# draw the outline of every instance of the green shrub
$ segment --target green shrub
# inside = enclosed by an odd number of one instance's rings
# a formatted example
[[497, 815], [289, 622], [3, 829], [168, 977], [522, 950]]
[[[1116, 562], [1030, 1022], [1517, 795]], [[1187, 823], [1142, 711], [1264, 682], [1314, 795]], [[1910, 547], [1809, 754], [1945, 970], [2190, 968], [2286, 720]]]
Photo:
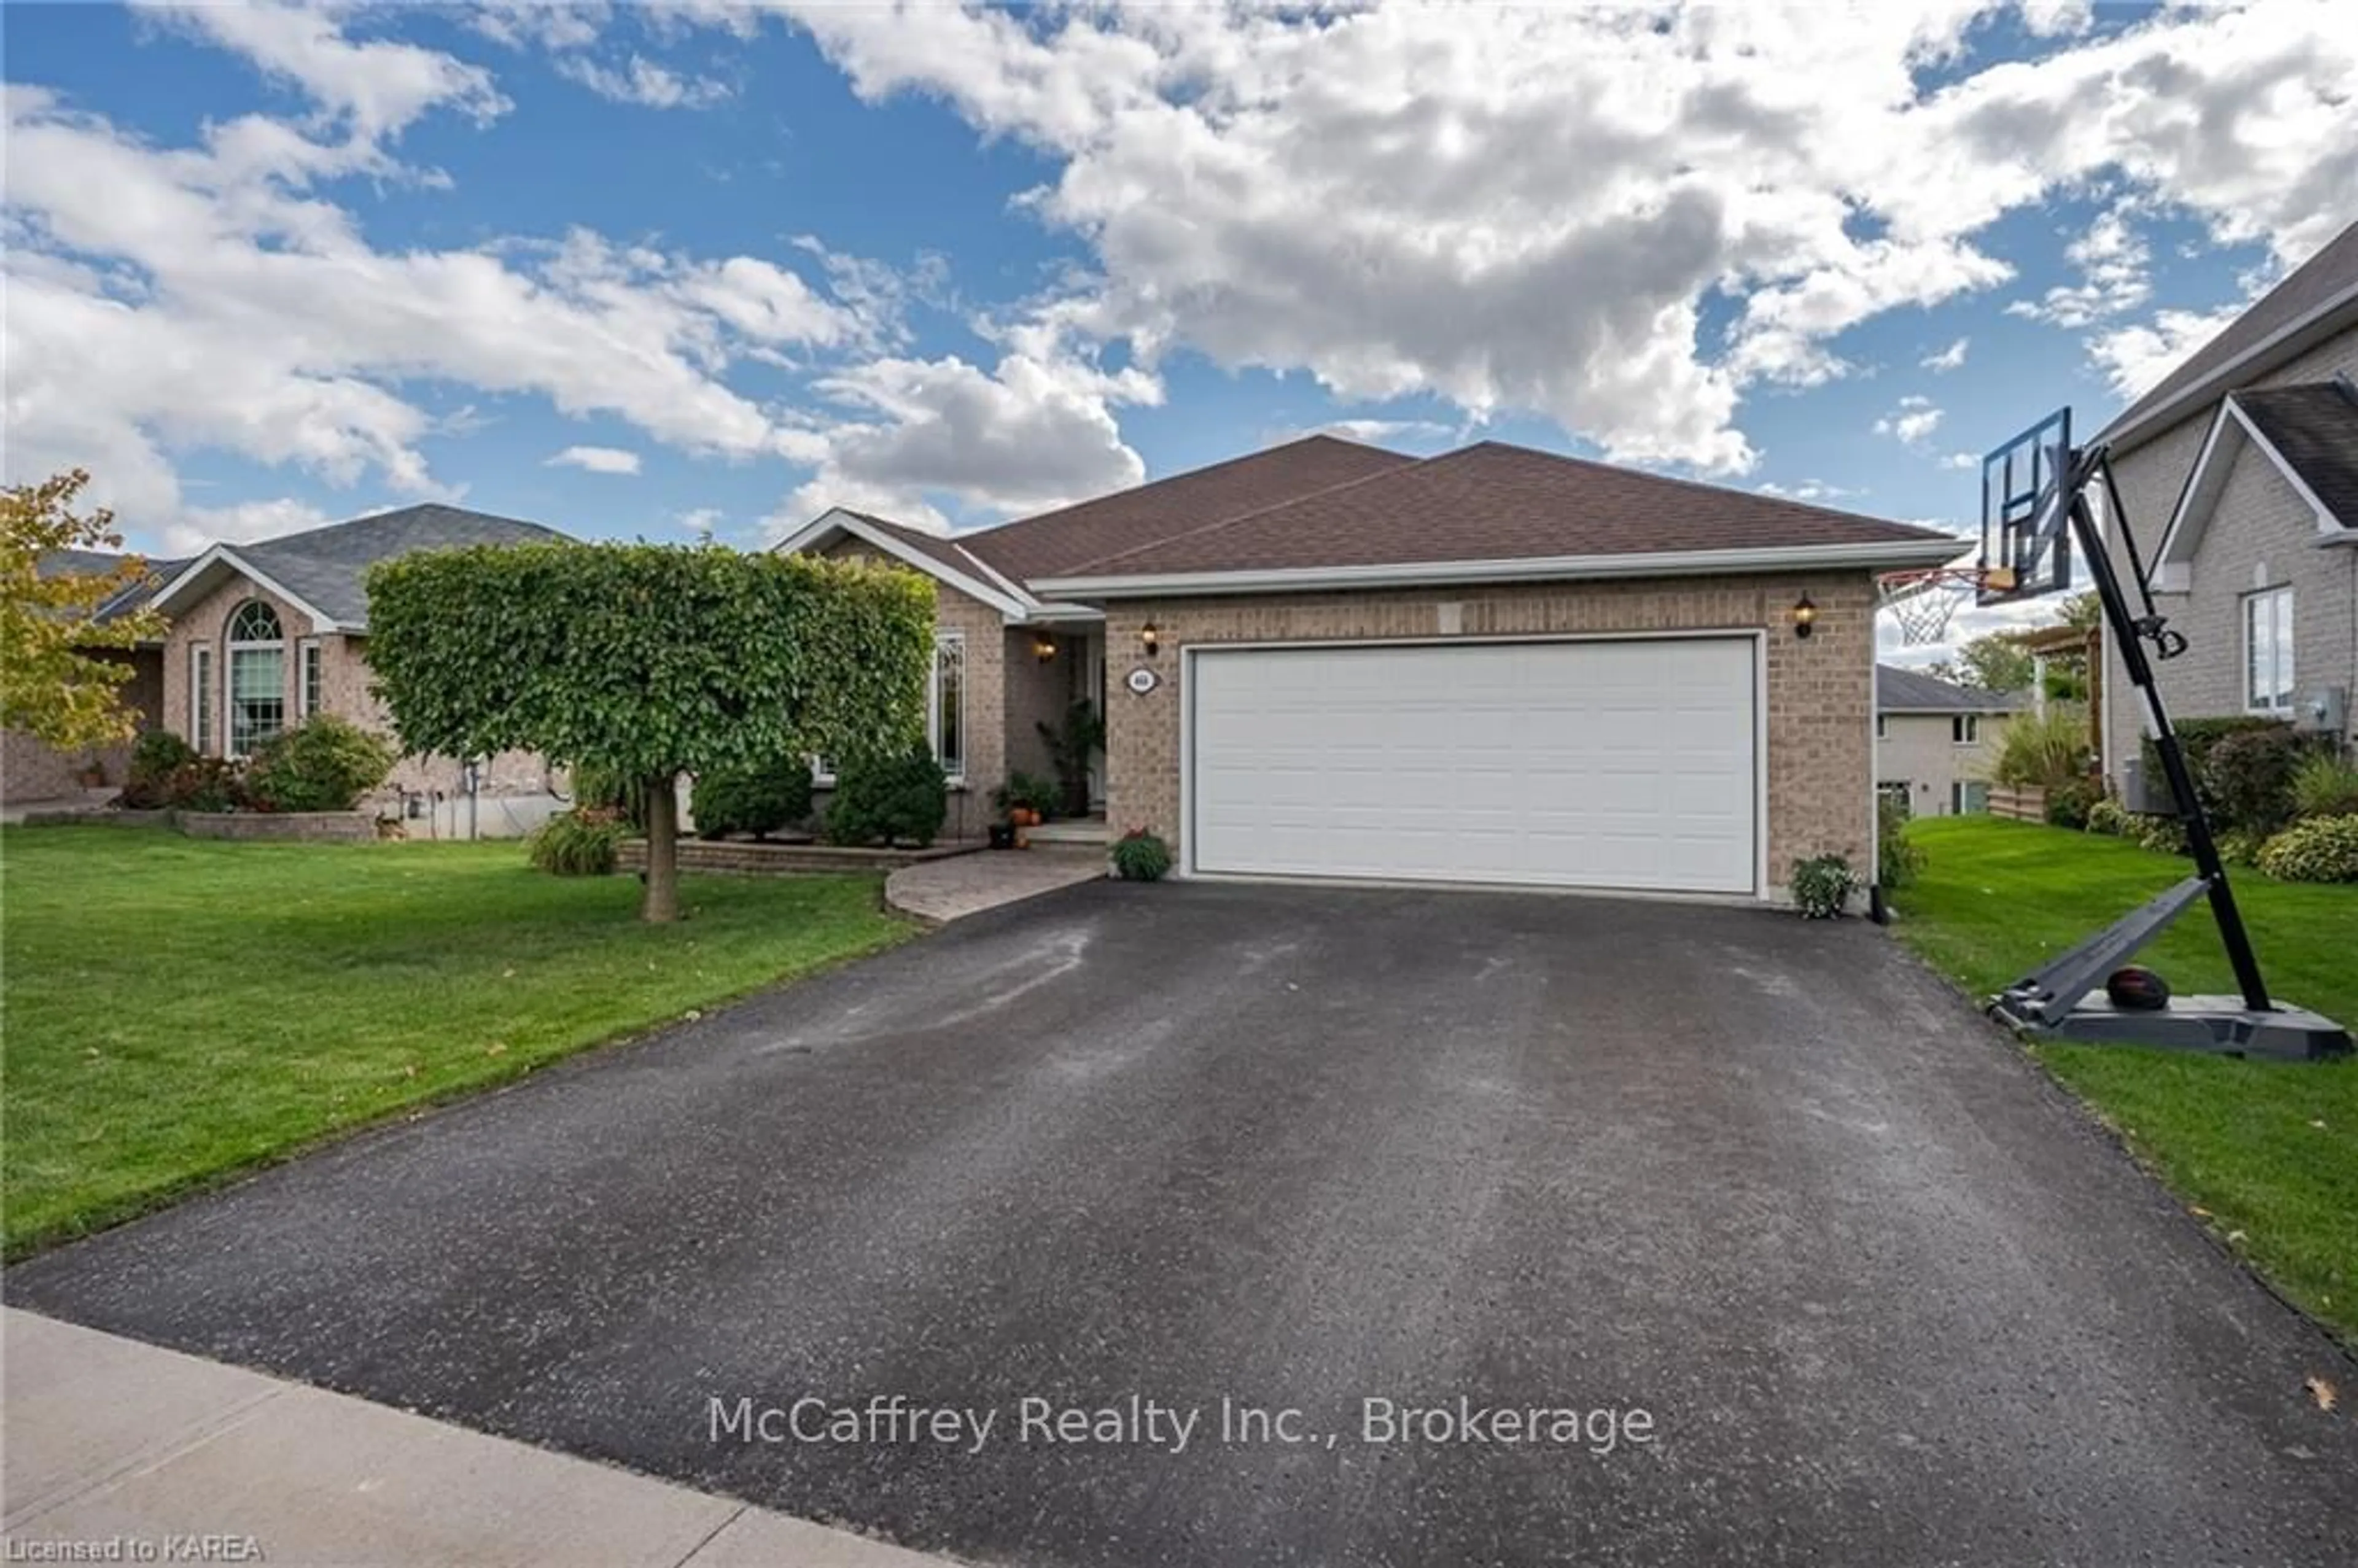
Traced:
[[1137, 828], [1127, 833], [1111, 847], [1111, 858], [1118, 875], [1124, 880], [1149, 881], [1158, 881], [1170, 871], [1174, 860], [1168, 844], [1160, 837], [1143, 828]]
[[827, 810], [824, 832], [828, 842], [840, 845], [890, 844], [905, 841], [922, 848], [933, 843], [947, 816], [946, 779], [928, 747], [921, 744], [898, 758], [844, 764], [838, 772], [836, 790]]
[[2257, 866], [2268, 876], [2283, 881], [2319, 882], [2358, 882], [2358, 814], [2309, 817], [2268, 838], [2259, 852]]
[[1022, 808], [1038, 812], [1044, 820], [1055, 815], [1061, 799], [1061, 791], [1055, 782], [1020, 770], [1011, 773], [1005, 784], [991, 794], [993, 808], [1003, 817], [1012, 810]]
[[[2212, 794], [2206, 780], [2206, 767], [2212, 751], [2223, 741], [2235, 735], [2288, 730], [2288, 726], [2282, 720], [2264, 716], [2236, 715], [2221, 717], [2176, 719], [2172, 725], [2198, 796], [2215, 820], [2220, 819], [2220, 805]], [[2144, 774], [2157, 792], [2166, 794], [2169, 787], [2154, 740], [2149, 735], [2141, 741]]]
[[384, 783], [397, 758], [392, 745], [342, 719], [319, 714], [264, 742], [252, 756], [245, 777], [246, 791], [258, 810], [287, 812], [337, 812], [352, 810], [362, 797]]
[[813, 783], [808, 763], [790, 757], [758, 767], [710, 771], [697, 776], [689, 809], [698, 835], [715, 839], [730, 833], [746, 833], [758, 837], [807, 821], [813, 809]]
[[1859, 882], [1847, 860], [1840, 855], [1829, 854], [1794, 861], [1790, 874], [1790, 890], [1795, 905], [1805, 918], [1833, 918], [1840, 916]]
[[1922, 869], [1926, 860], [1922, 849], [1909, 841], [1907, 836], [1910, 816], [1904, 803], [1887, 795], [1877, 795], [1878, 836], [1877, 840], [1878, 861], [1877, 881], [1887, 890], [1900, 888], [1911, 882]]
[[2210, 749], [2198, 775], [2198, 789], [2219, 830], [2238, 829], [2265, 837], [2289, 824], [2294, 815], [2293, 778], [2313, 749], [2312, 743], [2284, 725], [2226, 735]]
[[2094, 801], [2087, 810], [2085, 828], [2088, 832], [2114, 836], [2125, 836], [2131, 831], [2135, 817], [2118, 801], [2108, 796]]
[[2085, 714], [2073, 709], [2054, 707], [2045, 714], [2019, 713], [2006, 721], [1991, 774], [1996, 783], [2015, 788], [2036, 787], [2051, 790], [2058, 785], [2084, 778], [2091, 758]]
[[2305, 757], [2295, 772], [2291, 786], [2293, 811], [2299, 818], [2358, 815], [2358, 763], [2322, 750]]
[[616, 869], [619, 848], [629, 833], [620, 816], [610, 809], [579, 809], [552, 816], [528, 837], [525, 847], [532, 865], [545, 871], [562, 876], [592, 876], [611, 874]]
[[2140, 847], [2153, 852], [2182, 856], [2187, 853], [2187, 839], [2183, 823], [2174, 816], [2134, 815], [2126, 836]]
[[147, 730], [137, 738], [128, 762], [124, 785], [118, 795], [116, 805], [126, 809], [163, 809], [177, 805], [172, 794], [182, 772], [200, 761], [195, 751], [178, 736], [168, 730]]
[[2043, 811], [2046, 821], [2054, 826], [2078, 830], [2087, 827], [2090, 813], [2102, 796], [2100, 788], [2092, 779], [2075, 776], [2046, 786]]

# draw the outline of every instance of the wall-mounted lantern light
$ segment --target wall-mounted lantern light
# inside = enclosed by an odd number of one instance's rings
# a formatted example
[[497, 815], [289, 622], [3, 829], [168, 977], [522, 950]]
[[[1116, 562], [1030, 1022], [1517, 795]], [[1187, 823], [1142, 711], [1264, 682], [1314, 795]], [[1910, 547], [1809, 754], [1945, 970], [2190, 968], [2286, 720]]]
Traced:
[[1806, 640], [1812, 636], [1818, 610], [1806, 591], [1792, 608], [1791, 617], [1796, 638]]
[[1141, 626], [1139, 634], [1141, 644], [1145, 654], [1151, 657], [1158, 652], [1160, 636], [1155, 623], [1150, 621]]
[[1044, 664], [1051, 662], [1056, 654], [1056, 643], [1052, 636], [1043, 633], [1035, 636], [1033, 650], [1037, 660]]

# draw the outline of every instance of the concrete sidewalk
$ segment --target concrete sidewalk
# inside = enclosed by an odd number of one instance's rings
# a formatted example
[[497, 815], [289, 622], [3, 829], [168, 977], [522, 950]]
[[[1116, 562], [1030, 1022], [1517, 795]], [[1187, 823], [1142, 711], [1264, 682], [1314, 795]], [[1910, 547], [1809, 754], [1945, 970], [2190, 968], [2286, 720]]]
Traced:
[[292, 1565], [568, 1564], [590, 1568], [728, 1568], [765, 1563], [806, 1568], [917, 1568], [946, 1561], [606, 1466], [9, 1308], [0, 1314], [5, 1555], [7, 1561], [176, 1561], [176, 1549], [193, 1559]]

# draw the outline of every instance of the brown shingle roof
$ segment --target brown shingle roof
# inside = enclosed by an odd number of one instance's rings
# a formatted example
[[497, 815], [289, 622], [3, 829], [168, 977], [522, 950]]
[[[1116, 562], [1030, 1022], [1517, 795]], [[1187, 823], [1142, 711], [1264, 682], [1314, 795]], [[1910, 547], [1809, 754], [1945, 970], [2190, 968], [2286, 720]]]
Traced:
[[2358, 527], [2358, 386], [2336, 381], [2235, 393], [2234, 401], [2343, 527]]
[[1415, 462], [1407, 456], [1322, 434], [992, 528], [958, 536], [956, 542], [1003, 574], [1019, 581], [1062, 575], [1084, 562], [1148, 545], [1209, 524]]
[[1422, 461], [1406, 462], [1357, 481], [1156, 542], [1104, 554], [1047, 576], [1081, 578], [1334, 568], [1935, 540], [1947, 536], [1933, 530], [1498, 443], [1486, 442]]
[[884, 532], [919, 554], [947, 569], [979, 580], [995, 589], [1001, 588], [989, 570], [964, 547], [961, 540], [930, 533], [871, 514], [847, 508], [839, 509]]
[[[2105, 435], [2128, 431], [2131, 445], [2140, 438], [2129, 428], [2169, 404], [2227, 364], [2358, 283], [2358, 222], [2354, 222], [2218, 333], [2106, 426]], [[2115, 438], [2116, 449], [2125, 445]]]

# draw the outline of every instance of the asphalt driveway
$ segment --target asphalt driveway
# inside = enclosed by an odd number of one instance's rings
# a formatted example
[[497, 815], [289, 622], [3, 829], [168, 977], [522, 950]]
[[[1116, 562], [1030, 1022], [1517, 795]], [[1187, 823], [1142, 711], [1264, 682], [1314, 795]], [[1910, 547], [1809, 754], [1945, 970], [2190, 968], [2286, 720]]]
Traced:
[[[2350, 1561], [2358, 1556], [2358, 1434], [2303, 1393], [2307, 1377], [2358, 1384], [2324, 1337], [2259, 1289], [1975, 1015], [1876, 929], [1722, 907], [1473, 894], [1094, 884], [1014, 908], [473, 1102], [389, 1129], [7, 1271], [12, 1304], [305, 1379], [978, 1560], [1045, 1563]], [[858, 1411], [856, 1441], [805, 1441], [781, 1415], [806, 1396]], [[1446, 1421], [1371, 1443], [1368, 1400], [1444, 1410]], [[1576, 1435], [1545, 1418], [1459, 1420], [1467, 1406], [1575, 1411]], [[892, 1400], [966, 1412], [912, 1437]], [[1023, 1427], [1025, 1413], [1113, 1408], [1113, 1422]], [[1272, 1412], [1238, 1442], [1238, 1406]]]

